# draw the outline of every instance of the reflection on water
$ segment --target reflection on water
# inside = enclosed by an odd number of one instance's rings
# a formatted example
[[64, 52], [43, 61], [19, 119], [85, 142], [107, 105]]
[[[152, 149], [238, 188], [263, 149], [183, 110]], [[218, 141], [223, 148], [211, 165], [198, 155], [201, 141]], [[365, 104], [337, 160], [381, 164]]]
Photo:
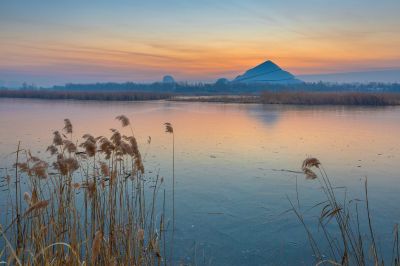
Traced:
[[322, 198], [317, 183], [304, 180], [303, 176], [297, 173], [304, 158], [309, 155], [319, 157], [336, 185], [347, 187], [348, 194], [354, 197], [362, 197], [363, 178], [368, 175], [372, 211], [376, 213], [373, 221], [379, 231], [382, 242], [391, 236], [393, 224], [400, 221], [398, 189], [400, 185], [398, 166], [400, 151], [400, 108], [387, 108], [279, 106], [195, 103], [151, 102], [124, 103], [23, 100], [0, 99], [0, 168], [12, 164], [12, 156], [6, 156], [14, 151], [19, 140], [27, 147], [45, 157], [44, 151], [51, 140], [52, 130], [62, 127], [64, 118], [70, 118], [74, 125], [76, 137], [88, 132], [98, 135], [109, 135], [109, 128], [120, 126], [114, 117], [122, 113], [130, 117], [139, 142], [144, 147], [148, 136], [152, 136], [152, 144], [146, 152], [146, 167], [148, 171], [160, 170], [161, 175], [168, 181], [171, 176], [170, 161], [171, 145], [169, 136], [164, 133], [163, 123], [168, 121], [174, 125], [176, 146], [176, 172], [177, 246], [178, 254], [184, 262], [193, 262], [196, 253], [196, 261], [204, 260], [214, 265], [255, 265], [264, 264], [279, 265], [310, 264], [312, 258], [303, 229], [292, 214], [281, 214], [290, 207], [285, 196], [295, 196], [296, 177], [298, 181], [299, 198], [304, 208], [311, 206]]

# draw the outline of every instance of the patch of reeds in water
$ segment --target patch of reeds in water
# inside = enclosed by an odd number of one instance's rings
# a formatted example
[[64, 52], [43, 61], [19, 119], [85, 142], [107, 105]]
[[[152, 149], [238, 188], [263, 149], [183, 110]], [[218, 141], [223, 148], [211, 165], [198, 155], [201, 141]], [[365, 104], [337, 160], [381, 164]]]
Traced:
[[265, 91], [261, 93], [260, 101], [265, 104], [283, 104], [306, 105], [353, 105], [376, 106], [396, 105], [400, 105], [400, 93], [390, 93], [368, 92], [309, 92], [305, 91], [301, 92], [295, 91], [283, 91], [275, 92]]
[[127, 135], [116, 129], [111, 129], [111, 137], [84, 135], [80, 143], [74, 139], [72, 123], [66, 118], [64, 130], [53, 133], [53, 143], [46, 149], [52, 158], [44, 161], [18, 146], [13, 174], [7, 175], [7, 209], [1, 210], [1, 214], [8, 224], [0, 225], [0, 261], [10, 264], [23, 265], [167, 265], [165, 244], [166, 228], [165, 208], [158, 210], [156, 203], [157, 195], [163, 187], [163, 179], [157, 175], [150, 177], [145, 174], [144, 165], [140, 151], [129, 120], [126, 116], [117, 116], [123, 127], [130, 129]]
[[[360, 266], [371, 265], [379, 266], [388, 265], [400, 266], [400, 253], [398, 225], [394, 225], [394, 235], [391, 261], [387, 261], [379, 251], [372, 220], [372, 216], [369, 204], [367, 178], [365, 181], [365, 196], [364, 200], [356, 199], [348, 200], [345, 194], [344, 200], [340, 200], [338, 195], [338, 188], [333, 186], [329, 178], [319, 160], [315, 158], [306, 158], [302, 165], [302, 169], [307, 179], [313, 180], [317, 180], [320, 184], [325, 198], [323, 202], [316, 204], [313, 208], [320, 207], [321, 209], [317, 227], [321, 229], [325, 244], [318, 241], [306, 221], [298, 203], [297, 207], [288, 197], [292, 210], [305, 229], [311, 247], [314, 253], [316, 260], [315, 265], [356, 265]], [[363, 206], [360, 210], [359, 206]]]

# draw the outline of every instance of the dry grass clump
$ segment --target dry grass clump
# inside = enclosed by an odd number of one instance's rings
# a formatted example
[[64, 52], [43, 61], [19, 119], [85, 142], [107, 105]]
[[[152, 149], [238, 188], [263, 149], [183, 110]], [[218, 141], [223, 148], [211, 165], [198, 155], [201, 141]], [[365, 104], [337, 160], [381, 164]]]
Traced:
[[[361, 266], [370, 265], [389, 265], [400, 266], [400, 251], [398, 225], [395, 224], [392, 256], [392, 260], [385, 262], [382, 254], [380, 254], [375, 238], [375, 234], [373, 229], [369, 205], [367, 181], [365, 179], [365, 205], [364, 212], [360, 211], [359, 205], [363, 204], [361, 200], [348, 200], [345, 195], [343, 201], [339, 200], [336, 187], [332, 186], [331, 182], [321, 164], [319, 160], [315, 158], [306, 158], [302, 164], [302, 169], [307, 179], [318, 180], [320, 184], [325, 197], [324, 201], [315, 205], [314, 207], [321, 207], [320, 215], [318, 221], [318, 228], [322, 228], [322, 233], [326, 243], [318, 242], [306, 222], [300, 210], [300, 206], [295, 206], [289, 198], [291, 209], [295, 214], [305, 229], [311, 247], [314, 253], [316, 260], [316, 265], [357, 265]], [[362, 230], [366, 225], [366, 233]], [[325, 245], [328, 250], [323, 250]], [[360, 217], [364, 216], [363, 221]]]
[[[126, 135], [116, 129], [112, 129], [110, 138], [102, 136], [96, 137], [90, 134], [85, 134], [80, 141], [73, 139], [73, 127], [70, 119], [65, 119], [63, 131], [54, 131], [52, 144], [46, 149], [50, 158], [45, 161], [31, 155], [31, 153], [18, 147], [14, 169], [14, 178], [9, 177], [12, 182], [7, 182], [8, 199], [7, 210], [1, 210], [1, 214], [7, 215], [7, 224], [0, 226], [0, 262], [22, 265], [157, 265], [166, 264], [165, 248], [161, 250], [161, 245], [165, 245], [166, 230], [164, 210], [158, 211], [156, 201], [163, 182], [158, 176], [145, 176], [144, 163], [131, 126], [131, 133]], [[130, 126], [130, 120], [125, 116], [117, 116], [123, 127]]]

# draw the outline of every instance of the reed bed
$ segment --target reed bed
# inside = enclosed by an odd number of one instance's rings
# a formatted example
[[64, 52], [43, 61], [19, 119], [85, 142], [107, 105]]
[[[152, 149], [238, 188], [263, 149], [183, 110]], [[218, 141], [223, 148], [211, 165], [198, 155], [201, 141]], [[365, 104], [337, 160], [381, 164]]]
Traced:
[[400, 93], [387, 93], [365, 92], [329, 92], [307, 91], [267, 91], [267, 90], [258, 95], [222, 95], [200, 96], [175, 96], [169, 99], [173, 101], [200, 102], [238, 103], [247, 104], [257, 103], [266, 104], [279, 104], [302, 105], [330, 105], [381, 106], [400, 105]]
[[[7, 223], [0, 226], [0, 262], [15, 265], [164, 265], [171, 264], [167, 259], [166, 243], [168, 224], [165, 211], [165, 187], [163, 178], [157, 175], [153, 176], [146, 175], [143, 160], [129, 120], [126, 116], [118, 116], [122, 129], [111, 129], [111, 137], [85, 135], [79, 141], [74, 138], [72, 123], [66, 118], [63, 130], [53, 132], [53, 143], [46, 149], [51, 159], [41, 160], [19, 145], [15, 154], [16, 162], [13, 168], [8, 170], [6, 175], [8, 196], [6, 210], [1, 210], [1, 214]], [[172, 131], [172, 126], [168, 123], [167, 131]], [[162, 200], [157, 204], [158, 199]]]
[[353, 265], [364, 266], [369, 265], [382, 266], [387, 265], [400, 266], [400, 253], [398, 223], [394, 226], [393, 235], [392, 255], [390, 260], [384, 257], [379, 250], [373, 225], [372, 219], [372, 215], [369, 204], [367, 178], [365, 181], [365, 199], [348, 199], [345, 194], [343, 198], [338, 195], [338, 187], [333, 186], [329, 178], [319, 160], [315, 158], [306, 158], [302, 165], [302, 169], [307, 179], [313, 180], [317, 180], [320, 184], [325, 200], [315, 205], [313, 208], [320, 208], [320, 213], [317, 225], [323, 236], [323, 242], [315, 234], [308, 225], [298, 203], [297, 207], [288, 197], [292, 210], [305, 229], [307, 237], [316, 260], [315, 265], [342, 265], [346, 266]]
[[261, 93], [260, 99], [261, 103], [268, 104], [284, 104], [307, 105], [358, 105], [375, 106], [396, 105], [400, 105], [400, 93], [387, 93], [365, 92], [309, 92], [287, 91], [273, 92], [265, 91]]
[[57, 90], [0, 90], [0, 98], [30, 98], [37, 99], [60, 100], [85, 100], [108, 101], [132, 101], [153, 100], [169, 99], [172, 95], [168, 93], [156, 92], [146, 92], [124, 91], [79, 91]]

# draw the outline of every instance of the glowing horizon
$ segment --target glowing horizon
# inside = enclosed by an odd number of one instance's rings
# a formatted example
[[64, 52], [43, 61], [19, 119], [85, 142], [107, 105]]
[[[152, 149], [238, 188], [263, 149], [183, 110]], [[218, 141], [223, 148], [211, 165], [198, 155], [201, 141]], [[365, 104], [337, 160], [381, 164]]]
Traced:
[[164, 74], [172, 74], [177, 80], [200, 81], [211, 81], [221, 77], [232, 78], [246, 70], [266, 60], [271, 60], [296, 75], [400, 68], [400, 20], [396, 17], [400, 6], [399, 1], [338, 1], [324, 2], [315, 0], [300, 3], [295, 1], [256, 1], [201, 1], [155, 1], [148, 3], [133, 1], [117, 1], [110, 3], [101, 0], [94, 3], [71, 1], [64, 3], [48, 1], [22, 3], [7, 0], [0, 3], [0, 80], [15, 79], [27, 81], [31, 79], [38, 84], [56, 84], [70, 82], [119, 81], [146, 82], [160, 80]]

